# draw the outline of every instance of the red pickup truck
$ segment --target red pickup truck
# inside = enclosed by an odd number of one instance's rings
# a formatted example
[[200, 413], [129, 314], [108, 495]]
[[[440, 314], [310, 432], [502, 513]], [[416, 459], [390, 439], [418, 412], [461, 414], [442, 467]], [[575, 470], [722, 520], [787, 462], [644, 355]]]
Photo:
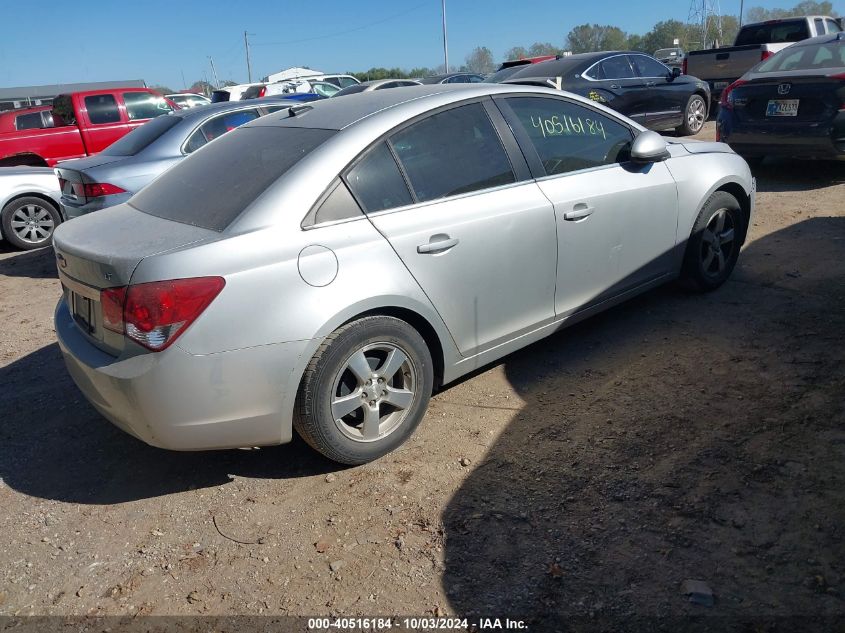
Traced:
[[58, 96], [53, 100], [52, 113], [53, 127], [0, 132], [0, 166], [28, 165], [33, 166], [54, 166], [58, 161], [83, 157], [98, 153], [133, 129], [160, 115], [166, 114], [179, 107], [155, 91], [144, 88], [126, 88], [72, 93]]

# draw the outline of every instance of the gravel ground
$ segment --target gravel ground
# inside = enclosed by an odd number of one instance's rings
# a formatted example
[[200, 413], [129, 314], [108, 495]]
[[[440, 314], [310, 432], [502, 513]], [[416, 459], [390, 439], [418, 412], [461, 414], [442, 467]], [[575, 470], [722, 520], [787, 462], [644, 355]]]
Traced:
[[[528, 348], [437, 394], [416, 436], [399, 451], [363, 468], [341, 468], [316, 455], [301, 442], [258, 450], [183, 454], [150, 448], [111, 426], [90, 407], [67, 376], [53, 336], [52, 311], [60, 292], [49, 249], [25, 254], [0, 247], [0, 615], [401, 615], [458, 615], [523, 618], [532, 630], [572, 629], [664, 630], [834, 630], [845, 621], [845, 201], [845, 163], [776, 163], [758, 169], [758, 213], [734, 277], [719, 291], [701, 296], [663, 287]], [[701, 136], [713, 137], [712, 122]]]

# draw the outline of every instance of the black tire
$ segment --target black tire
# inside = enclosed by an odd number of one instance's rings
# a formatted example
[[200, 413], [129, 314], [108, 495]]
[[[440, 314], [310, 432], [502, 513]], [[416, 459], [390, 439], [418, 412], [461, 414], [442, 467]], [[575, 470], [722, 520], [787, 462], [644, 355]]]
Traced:
[[[62, 220], [56, 205], [38, 197], [28, 196], [14, 200], [6, 205], [0, 212], [0, 223], [4, 239], [17, 248], [23, 250], [30, 250], [44, 247], [51, 243], [54, 230]], [[19, 222], [31, 222], [33, 224], [21, 227]]]
[[[372, 461], [394, 450], [409, 438], [425, 414], [433, 387], [433, 369], [431, 355], [424, 340], [414, 328], [400, 319], [384, 316], [371, 316], [349, 323], [329, 335], [309, 363], [300, 386], [295, 407], [294, 428], [311, 447], [330, 459], [344, 464], [355, 465]], [[371, 372], [370, 383], [360, 379], [352, 368], [361, 353]], [[405, 357], [406, 362], [394, 374], [379, 378], [382, 371], [392, 372], [388, 362], [394, 350], [399, 350], [392, 363]], [[367, 411], [375, 412], [375, 426], [379, 435], [365, 437]], [[394, 407], [386, 394], [392, 390], [408, 399], [409, 405], [400, 408]], [[333, 403], [339, 406], [345, 397], [351, 407], [357, 405], [350, 413], [335, 419]]]
[[[686, 247], [681, 275], [681, 280], [684, 285], [694, 291], [703, 292], [714, 290], [723, 284], [731, 274], [736, 264], [741, 246], [741, 240], [746, 230], [746, 221], [745, 214], [735, 196], [723, 191], [718, 191], [711, 195], [698, 215]], [[719, 229], [719, 217], [723, 214], [722, 229]], [[730, 233], [730, 239], [726, 239]]]
[[676, 133], [683, 136], [689, 136], [694, 135], [700, 132], [708, 118], [708, 107], [706, 99], [697, 93], [690, 96], [684, 109], [684, 116], [682, 124], [676, 128]]

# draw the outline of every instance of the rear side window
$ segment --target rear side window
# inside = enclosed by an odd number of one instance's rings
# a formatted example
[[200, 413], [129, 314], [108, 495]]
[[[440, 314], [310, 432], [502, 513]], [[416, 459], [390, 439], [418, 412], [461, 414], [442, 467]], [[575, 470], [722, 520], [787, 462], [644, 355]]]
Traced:
[[362, 216], [362, 212], [356, 201], [345, 184], [341, 181], [336, 181], [333, 189], [318, 206], [311, 217], [306, 219], [303, 225], [314, 224], [314, 225], [329, 222], [338, 221]]
[[626, 79], [636, 77], [626, 55], [618, 55], [604, 60], [593, 70], [594, 78], [603, 80], [618, 79]]
[[516, 97], [507, 99], [507, 103], [513, 111], [537, 152], [547, 175], [555, 175], [624, 161], [629, 158], [633, 133], [625, 126], [606, 116], [581, 105], [559, 99], [531, 97]]
[[88, 116], [92, 124], [101, 124], [118, 123], [121, 121], [120, 114], [116, 100], [112, 94], [104, 94], [85, 97], [84, 101]]
[[128, 117], [130, 121], [150, 119], [172, 112], [172, 108], [162, 96], [141, 92], [129, 92], [122, 94]]
[[825, 22], [827, 26], [827, 33], [837, 33], [842, 31], [842, 29], [837, 22], [831, 19], [827, 18]]
[[381, 143], [372, 150], [347, 173], [347, 182], [366, 212], [375, 212], [407, 205], [413, 202], [409, 191], [402, 175], [389, 149], [385, 143]]
[[[338, 82], [341, 88], [346, 88], [352, 86], [358, 85], [358, 83], [355, 79], [348, 77], [339, 77]], [[330, 83], [335, 83], [334, 81]]]
[[210, 141], [223, 135], [246, 123], [259, 117], [259, 114], [257, 110], [250, 109], [241, 111], [232, 112], [217, 116], [210, 119], [201, 125], [190, 137], [185, 146], [185, 153], [192, 153]]
[[44, 127], [42, 117], [40, 112], [25, 114], [16, 117], [16, 129], [19, 130], [35, 129]]
[[105, 149], [102, 154], [114, 156], [134, 156], [154, 142], [169, 130], [177, 125], [183, 120], [179, 117], [173, 116], [168, 116], [155, 119], [135, 129]]
[[432, 115], [392, 136], [391, 142], [397, 155], [405, 170], [418, 201], [426, 201], [516, 182], [509, 160], [496, 131], [481, 104], [469, 104]]
[[130, 205], [153, 216], [221, 232], [228, 226], [275, 181], [308, 154], [337, 132], [333, 130], [283, 127], [245, 127], [224, 136], [206, 151], [198, 152], [181, 161], [130, 199]]

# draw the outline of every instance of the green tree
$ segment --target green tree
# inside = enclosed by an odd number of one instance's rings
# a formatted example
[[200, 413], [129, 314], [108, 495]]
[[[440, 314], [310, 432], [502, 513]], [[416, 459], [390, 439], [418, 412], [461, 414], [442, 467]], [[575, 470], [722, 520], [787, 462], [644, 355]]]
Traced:
[[640, 35], [636, 34], [629, 34], [627, 37], [627, 41], [626, 46], [627, 50], [637, 51], [644, 52], [650, 52], [643, 46], [644, 37]]
[[490, 49], [486, 47], [476, 47], [466, 58], [466, 67], [471, 72], [482, 74], [490, 73], [494, 71], [496, 67], [492, 53]]
[[505, 60], [515, 60], [525, 58], [530, 56], [527, 49], [521, 46], [517, 46], [512, 48], [505, 52]]
[[552, 44], [547, 42], [535, 42], [528, 48], [528, 57], [535, 57], [549, 55], [557, 55], [561, 53], [560, 49]]
[[672, 47], [674, 39], [679, 39], [681, 47], [686, 49], [688, 40], [689, 30], [686, 24], [677, 20], [667, 20], [656, 23], [652, 29], [643, 36], [642, 46], [646, 53], [653, 54], [657, 49]]
[[617, 27], [608, 25], [585, 24], [574, 27], [567, 36], [568, 49], [575, 53], [591, 52], [605, 50], [613, 50], [624, 49], [627, 42], [625, 33]]
[[828, 15], [836, 17], [837, 13], [834, 11], [832, 3], [826, 0], [821, 2], [817, 2], [813, 0], [804, 0], [790, 9], [767, 9], [763, 7], [751, 7], [746, 11], [743, 23], [756, 22], [793, 16], [810, 15]]

